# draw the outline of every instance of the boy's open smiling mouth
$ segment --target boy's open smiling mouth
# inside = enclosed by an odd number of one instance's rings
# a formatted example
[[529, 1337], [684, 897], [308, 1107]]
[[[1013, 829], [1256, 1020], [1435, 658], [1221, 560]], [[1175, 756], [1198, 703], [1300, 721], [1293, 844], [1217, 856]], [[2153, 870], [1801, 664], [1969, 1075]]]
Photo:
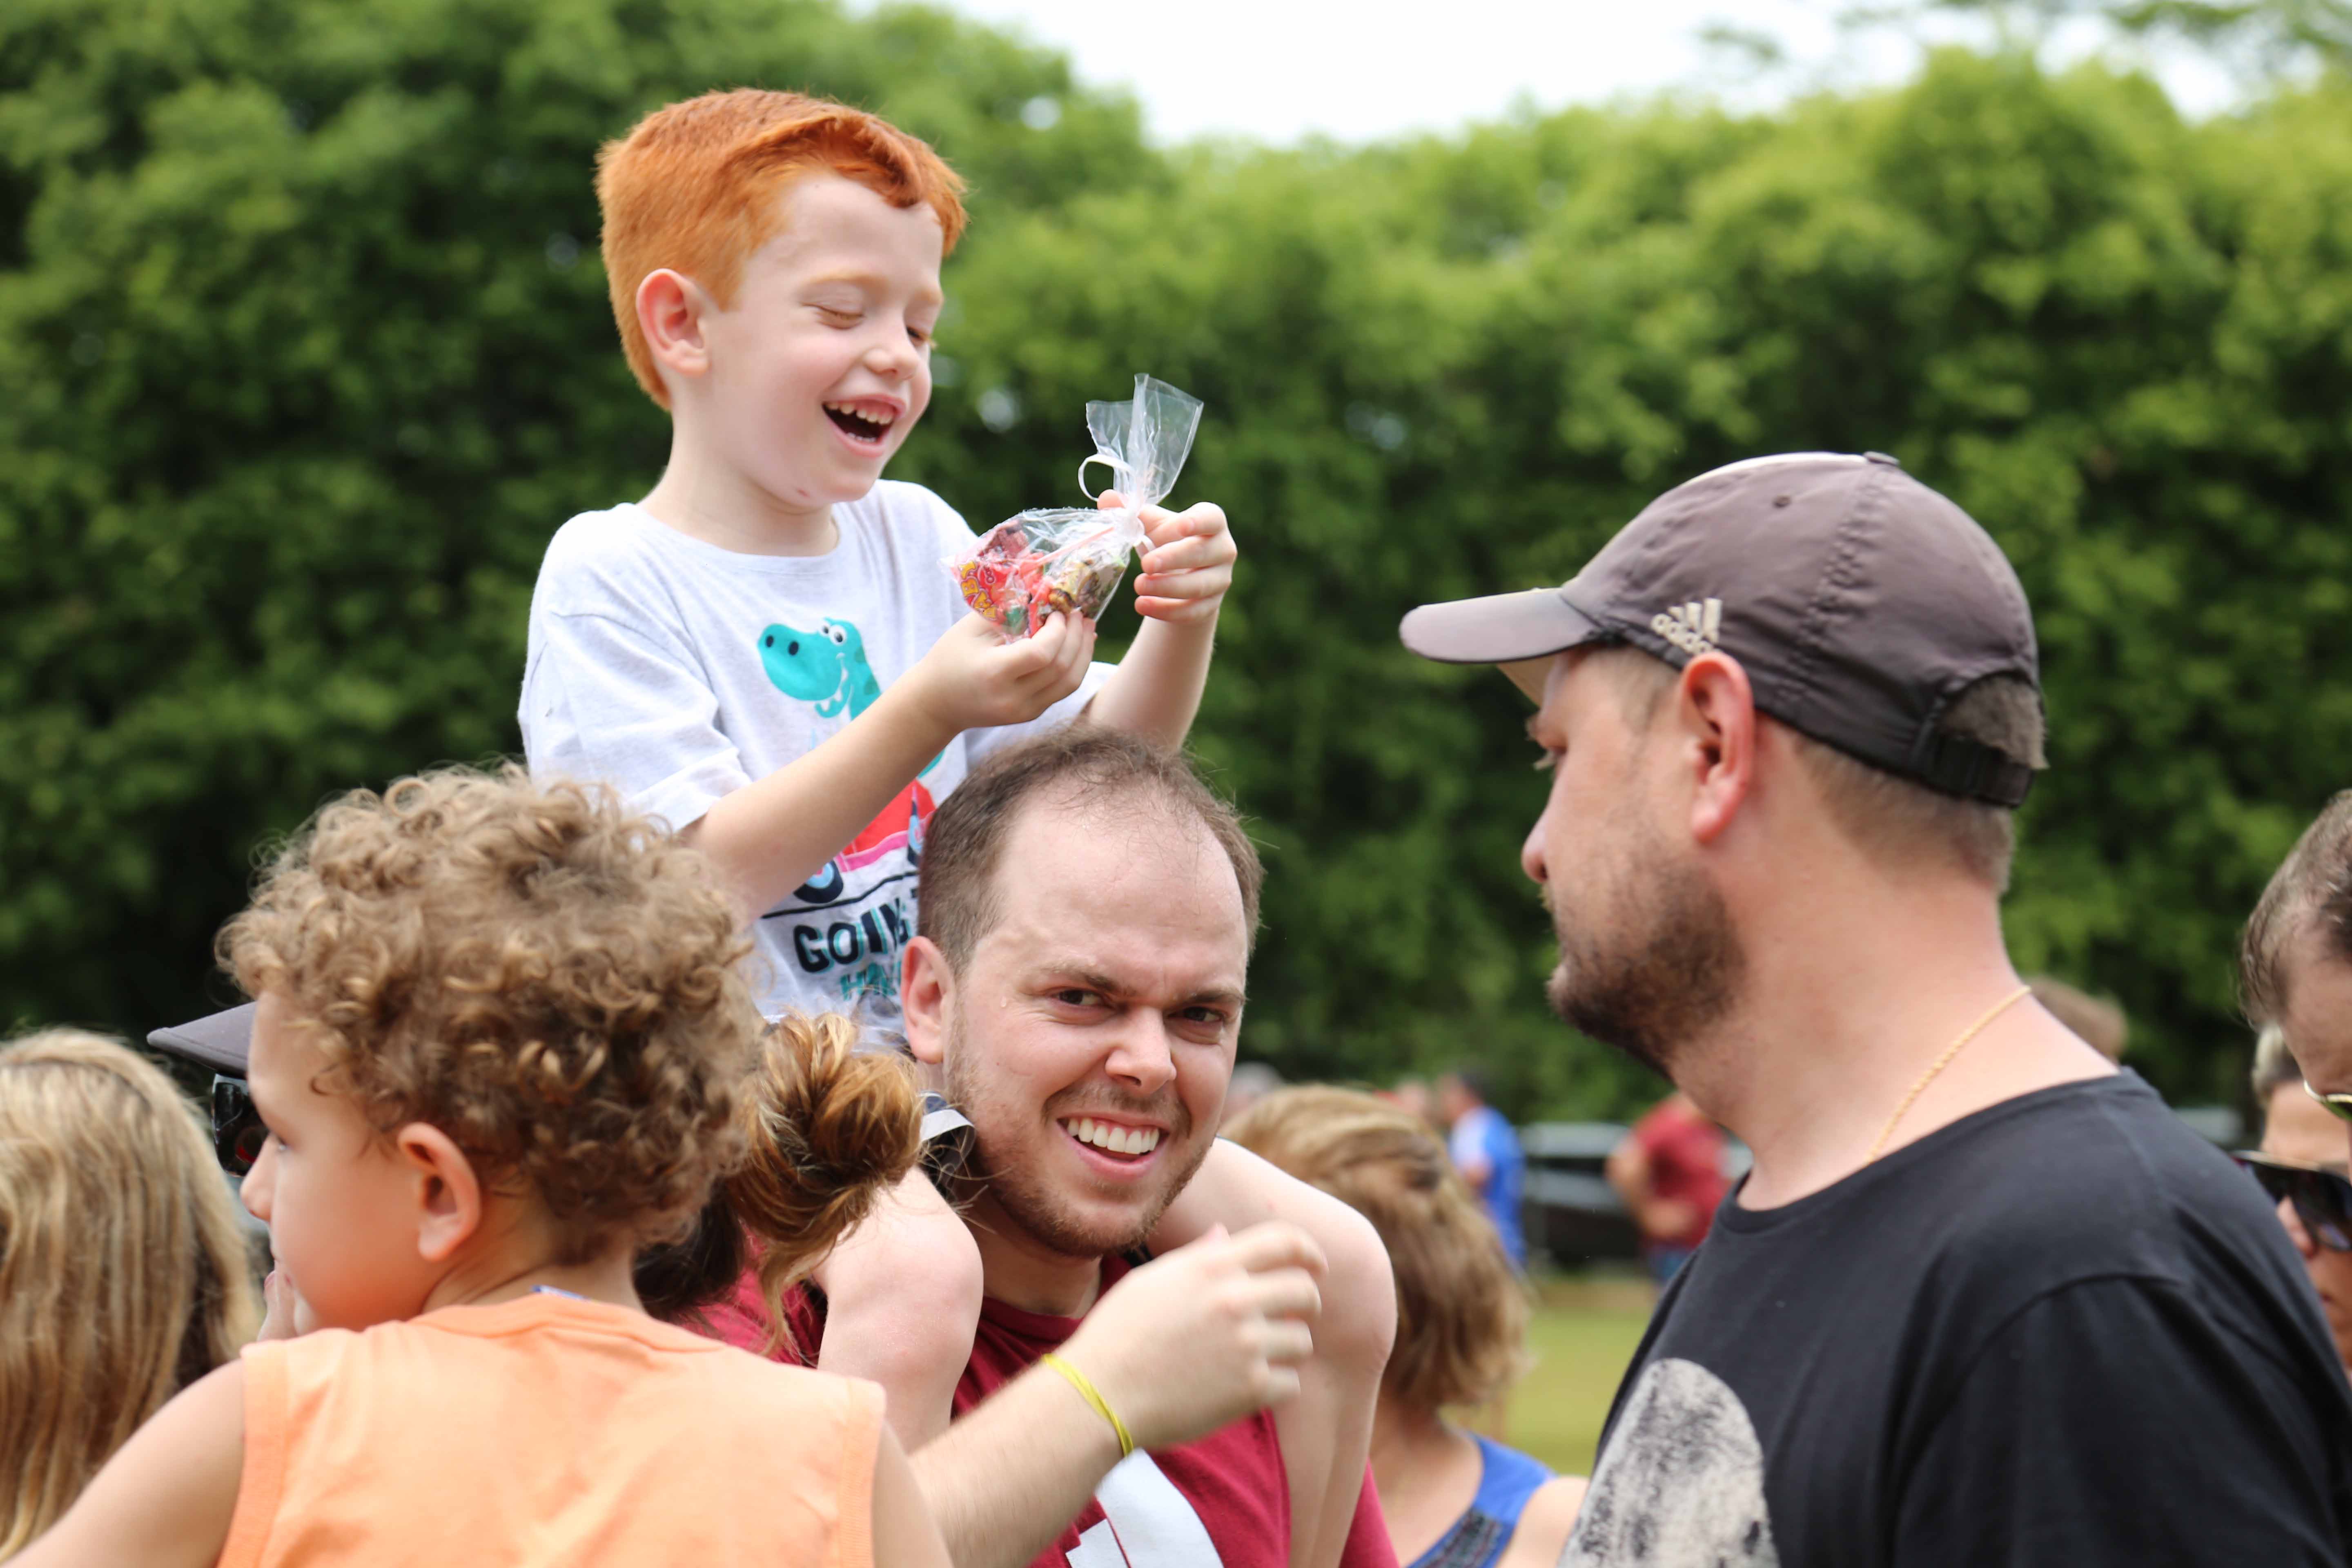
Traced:
[[881, 400], [859, 399], [847, 401], [829, 401], [823, 405], [824, 411], [835, 426], [855, 443], [867, 447], [880, 447], [898, 417], [898, 410]]

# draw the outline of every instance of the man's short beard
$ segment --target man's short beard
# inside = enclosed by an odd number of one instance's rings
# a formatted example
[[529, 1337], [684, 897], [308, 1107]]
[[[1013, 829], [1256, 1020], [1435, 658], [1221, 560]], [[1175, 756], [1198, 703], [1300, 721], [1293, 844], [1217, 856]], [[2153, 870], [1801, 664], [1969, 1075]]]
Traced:
[[[1547, 986], [1547, 997], [1558, 1016], [1580, 1031], [1622, 1050], [1670, 1079], [1681, 1048], [1731, 1008], [1745, 971], [1745, 953], [1721, 894], [1697, 868], [1653, 854], [1650, 867], [1640, 867], [1636, 853], [1615, 865], [1599, 918], [1572, 922], [1554, 902], [1553, 914], [1561, 958]], [[1655, 848], [1654, 840], [1634, 827], [1627, 849]]]
[[[1035, 1173], [1021, 1167], [1017, 1161], [995, 1162], [990, 1158], [986, 1128], [990, 1114], [971, 1068], [971, 1051], [959, 999], [950, 1016], [944, 1075], [949, 1101], [973, 1121], [973, 1145], [962, 1173], [993, 1198], [1004, 1215], [1044, 1247], [1066, 1258], [1091, 1258], [1129, 1254], [1140, 1250], [1171, 1203], [1197, 1172], [1214, 1139], [1202, 1139], [1187, 1164], [1175, 1172], [1155, 1201], [1139, 1214], [1134, 1224], [1115, 1230], [1089, 1226], [1063, 1204]], [[1171, 1124], [1165, 1138], [1180, 1142], [1191, 1136], [1192, 1123], [1188, 1110], [1171, 1094], [1171, 1105], [1152, 1107]], [[1084, 1114], [1087, 1110], [1138, 1112], [1142, 1107], [1108, 1104], [1097, 1097], [1095, 1104], [1072, 1106], [1069, 1114]]]

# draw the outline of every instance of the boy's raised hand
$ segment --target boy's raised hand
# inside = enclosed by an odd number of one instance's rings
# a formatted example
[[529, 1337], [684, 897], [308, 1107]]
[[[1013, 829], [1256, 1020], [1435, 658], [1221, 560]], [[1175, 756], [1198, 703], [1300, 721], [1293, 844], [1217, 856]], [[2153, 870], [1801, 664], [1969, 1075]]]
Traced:
[[995, 626], [973, 613], [948, 630], [908, 674], [908, 679], [918, 682], [922, 701], [936, 721], [950, 732], [1030, 721], [1077, 689], [1088, 668], [1096, 641], [1096, 626], [1086, 618], [1056, 614], [1034, 636], [1006, 642]]
[[[1135, 587], [1138, 612], [1147, 617], [1175, 624], [1214, 622], [1230, 584], [1238, 551], [1221, 507], [1204, 501], [1175, 513], [1160, 507], [1145, 508], [1139, 516], [1148, 532]], [[1104, 492], [1097, 503], [1108, 510], [1122, 504], [1117, 492]]]

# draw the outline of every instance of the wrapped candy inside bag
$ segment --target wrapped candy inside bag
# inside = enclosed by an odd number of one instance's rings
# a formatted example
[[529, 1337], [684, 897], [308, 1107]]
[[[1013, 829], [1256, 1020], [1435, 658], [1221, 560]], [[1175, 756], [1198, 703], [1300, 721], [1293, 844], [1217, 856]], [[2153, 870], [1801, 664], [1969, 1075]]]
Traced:
[[1111, 510], [1065, 508], [1028, 510], [996, 526], [948, 563], [967, 604], [1013, 638], [1034, 635], [1055, 612], [1070, 612], [1098, 619], [1124, 575], [1129, 555], [1146, 538], [1139, 513], [1169, 496], [1190, 450], [1203, 406], [1200, 400], [1148, 375], [1138, 375], [1131, 402], [1089, 402], [1086, 414], [1097, 450], [1080, 464], [1079, 489], [1086, 494], [1086, 468], [1099, 463], [1110, 468], [1122, 507]]

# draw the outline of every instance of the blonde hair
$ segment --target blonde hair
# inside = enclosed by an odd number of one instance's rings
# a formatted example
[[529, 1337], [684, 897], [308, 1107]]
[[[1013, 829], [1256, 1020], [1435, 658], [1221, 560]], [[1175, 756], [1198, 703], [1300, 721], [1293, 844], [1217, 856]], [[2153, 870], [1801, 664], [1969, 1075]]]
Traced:
[[2340, 961], [2352, 960], [2352, 789], [2333, 795], [2273, 876], [2245, 927], [2241, 944], [2240, 973], [2243, 1005], [2250, 1021], [2259, 1026], [2279, 1020], [2287, 1007], [2291, 951], [2306, 931], [2318, 937], [2322, 955]]
[[256, 1330], [258, 1315], [247, 1246], [206, 1131], [164, 1073], [116, 1041], [78, 1030], [52, 1029], [0, 1047], [0, 1559], [13, 1554], [57, 1521], [115, 1449], [181, 1388], [229, 1360]]
[[2064, 982], [2047, 976], [2034, 976], [2028, 979], [2034, 999], [2069, 1030], [2115, 1063], [2122, 1059], [2128, 1039], [2128, 1019], [2119, 1005], [2111, 1001], [2090, 994]]
[[1312, 1086], [1283, 1089], [1264, 1097], [1222, 1131], [1222, 1134], [1356, 1209], [1370, 1219], [1389, 1251], [1397, 1292], [1398, 1320], [1393, 1350], [1382, 1375], [1382, 1391], [1407, 1407], [1422, 1411], [1485, 1404], [1501, 1393], [1524, 1369], [1528, 1299], [1492, 1224], [1452, 1164], [1443, 1143], [1423, 1121], [1366, 1093]]
[[898, 209], [928, 206], [942, 226], [943, 255], [952, 249], [963, 228], [962, 182], [928, 144], [866, 111], [793, 92], [740, 89], [712, 92], [659, 109], [599, 152], [596, 190], [603, 216], [602, 245], [611, 302], [630, 366], [646, 394], [666, 409], [669, 402], [638, 320], [635, 297], [645, 277], [666, 267], [693, 278], [722, 310], [731, 304], [745, 263], [781, 226], [780, 195], [793, 181], [812, 172], [830, 172], [870, 189]]
[[2279, 1089], [2291, 1085], [2300, 1089], [2304, 1081], [2301, 1068], [2287, 1047], [2282, 1027], [2274, 1023], [2265, 1025], [2259, 1030], [2250, 1078], [2252, 1092], [2257, 1113], [2267, 1126], [2273, 1097]]
[[602, 785], [532, 781], [511, 766], [495, 774], [455, 769], [397, 781], [380, 795], [358, 790], [327, 805], [269, 868], [251, 906], [222, 931], [221, 956], [249, 994], [277, 994], [328, 1058], [327, 1083], [352, 1096], [379, 1132], [418, 1121], [443, 1130], [495, 1182], [516, 1177], [545, 1208], [560, 1237], [557, 1262], [580, 1262], [615, 1244], [662, 1241], [681, 1233], [746, 1146], [736, 1107], [763, 1027], [740, 969], [749, 945], [708, 861]]

